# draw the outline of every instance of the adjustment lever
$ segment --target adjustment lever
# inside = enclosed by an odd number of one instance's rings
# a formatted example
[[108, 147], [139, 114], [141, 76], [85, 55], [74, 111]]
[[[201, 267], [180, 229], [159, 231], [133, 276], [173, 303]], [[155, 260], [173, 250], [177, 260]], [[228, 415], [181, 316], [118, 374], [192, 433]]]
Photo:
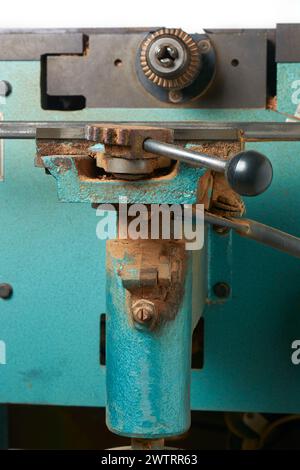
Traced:
[[273, 171], [271, 162], [265, 155], [253, 150], [241, 151], [229, 160], [221, 160], [220, 158], [191, 150], [188, 150], [178, 146], [156, 141], [152, 139], [146, 139], [143, 144], [144, 150], [155, 154], [184, 162], [199, 167], [199, 166], [219, 172], [224, 173], [227, 181], [232, 189], [237, 193], [244, 196], [255, 196], [261, 194], [270, 186], [273, 175]]
[[204, 221], [210, 224], [230, 228], [240, 235], [254, 240], [258, 242], [274, 248], [280, 251], [282, 251], [292, 256], [300, 258], [300, 238], [294, 236], [253, 220], [241, 218], [242, 219], [234, 218], [225, 218], [205, 211], [204, 214]]

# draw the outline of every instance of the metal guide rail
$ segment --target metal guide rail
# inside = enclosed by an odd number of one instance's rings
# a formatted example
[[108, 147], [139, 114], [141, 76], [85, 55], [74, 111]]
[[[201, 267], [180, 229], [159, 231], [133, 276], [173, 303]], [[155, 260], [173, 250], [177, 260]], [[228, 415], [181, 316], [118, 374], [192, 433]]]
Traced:
[[[198, 121], [182, 122], [178, 121], [174, 122], [130, 122], [114, 122], [114, 124], [124, 124], [129, 125], [133, 124], [142, 126], [151, 124], [151, 126], [169, 128], [174, 129], [174, 139], [178, 141], [213, 140], [239, 140], [247, 142], [256, 141], [300, 141], [300, 122], [217, 122], [204, 122]], [[93, 124], [93, 121], [66, 121], [62, 122], [40, 121], [35, 122], [19, 121], [7, 121], [0, 123], [0, 138], [5, 139], [35, 139], [37, 129], [44, 129], [45, 133], [43, 137], [48, 138], [52, 137], [55, 138], [86, 139], [86, 126]], [[98, 126], [102, 122], [97, 121]], [[108, 124], [111, 121], [103, 121]]]

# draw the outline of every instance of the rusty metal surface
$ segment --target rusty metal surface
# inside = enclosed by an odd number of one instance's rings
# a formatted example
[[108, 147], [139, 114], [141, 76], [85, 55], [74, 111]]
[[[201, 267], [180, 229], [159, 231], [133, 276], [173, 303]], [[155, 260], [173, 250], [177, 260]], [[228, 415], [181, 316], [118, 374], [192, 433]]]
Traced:
[[37, 138], [36, 145], [37, 151], [35, 161], [35, 165], [39, 167], [43, 167], [44, 166], [42, 158], [45, 156], [64, 155], [88, 155], [92, 156], [96, 153], [90, 150], [90, 144], [88, 141], [75, 139], [62, 141], [64, 140], [38, 139]]
[[119, 240], [109, 240], [107, 247], [113, 258], [125, 259], [130, 260], [126, 263], [120, 262], [119, 273], [124, 287], [130, 294], [128, 300], [130, 305], [129, 312], [141, 300], [154, 304], [155, 312], [152, 316], [148, 326], [152, 330], [157, 328], [166, 321], [173, 320], [177, 314], [184, 292], [184, 285], [187, 251], [186, 253], [184, 241], [156, 240]]
[[[129, 179], [142, 178], [159, 170], [171, 168], [171, 160], [145, 151], [143, 145], [145, 139], [154, 137], [167, 142], [173, 142], [173, 130], [146, 126], [111, 125], [95, 125], [86, 127], [86, 139], [54, 139], [55, 133], [50, 129], [50, 135], [53, 138], [40, 138], [46, 134], [44, 130], [37, 129], [37, 153], [35, 161], [36, 166], [44, 167], [43, 157], [47, 156], [68, 155], [78, 156], [82, 159], [84, 155], [91, 157], [96, 157], [94, 168], [88, 175], [96, 177], [103, 176], [103, 171], [97, 173], [96, 166], [114, 178], [120, 178]], [[100, 143], [104, 145], [104, 151], [91, 150], [91, 145]]]
[[87, 126], [86, 129], [86, 137], [87, 139], [96, 143], [103, 143], [105, 148], [105, 154], [108, 156], [119, 157], [131, 159], [148, 158], [157, 158], [157, 155], [145, 151], [143, 147], [144, 141], [149, 138], [154, 139], [161, 140], [165, 142], [173, 142], [174, 138], [174, 134], [172, 129], [160, 128], [148, 126], [130, 125], [97, 124], [99, 125]]
[[243, 215], [245, 211], [245, 204], [240, 195], [235, 192], [231, 189], [223, 175], [215, 172], [213, 172], [212, 180], [212, 185], [210, 193], [210, 198], [208, 207], [209, 211], [215, 214], [220, 215], [226, 217], [232, 216], [233, 217], [239, 217]]
[[[240, 195], [233, 191], [226, 180], [224, 174], [209, 170], [200, 178], [198, 190], [198, 194], [199, 202], [204, 204], [205, 209], [209, 210], [211, 213], [225, 217], [230, 216], [237, 217], [242, 215], [245, 211], [245, 205]], [[217, 156], [225, 160], [229, 159], [233, 155], [243, 150], [244, 146], [242, 142], [224, 142], [206, 142], [191, 148], [194, 150]]]

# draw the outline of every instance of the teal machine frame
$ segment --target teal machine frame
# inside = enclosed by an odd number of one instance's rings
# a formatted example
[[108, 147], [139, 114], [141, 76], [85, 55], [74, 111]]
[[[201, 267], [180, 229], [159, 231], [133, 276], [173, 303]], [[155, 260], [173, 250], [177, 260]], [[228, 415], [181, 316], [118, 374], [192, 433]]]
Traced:
[[[100, 314], [109, 313], [114, 300], [104, 292], [107, 277], [105, 241], [99, 241], [95, 233], [97, 218], [90, 204], [62, 203], [58, 199], [56, 181], [34, 166], [35, 145], [33, 141], [20, 139], [3, 141], [4, 180], [0, 182], [0, 282], [12, 284], [15, 294], [8, 300], [0, 300], [0, 340], [5, 346], [5, 358], [0, 365], [0, 404], [12, 403], [81, 406], [106, 406], [106, 366], [99, 364]], [[273, 413], [294, 413], [300, 410], [300, 371], [291, 361], [291, 344], [300, 335], [299, 296], [299, 260], [242, 238], [233, 233], [222, 236], [210, 229], [207, 236], [208, 276], [208, 302], [204, 310], [204, 368], [191, 370], [191, 410], [261, 411]], [[3, 121], [141, 121], [145, 122], [186, 121], [286, 121], [286, 116], [272, 110], [162, 109], [88, 109], [67, 112], [42, 110], [40, 102], [40, 63], [33, 61], [1, 61], [0, 78], [13, 84], [13, 91], [0, 106]], [[166, 343], [148, 344], [149, 354], [135, 366], [145, 371], [150, 357], [157, 352], [164, 360], [158, 364], [151, 378], [150, 403], [142, 397], [133, 401], [132, 422], [116, 422], [118, 400], [122, 401], [122, 382], [116, 393], [115, 409], [110, 408], [110, 424], [114, 431], [131, 436], [154, 437], [179, 433], [188, 427], [188, 404], [182, 404], [182, 413], [176, 405], [163, 410], [163, 414], [169, 414], [170, 421], [164, 432], [157, 432], [157, 423], [162, 423], [161, 408], [165, 402], [160, 398], [166, 389], [175, 390], [177, 398], [182, 376], [171, 372], [168, 357], [168, 345], [173, 352], [181, 341], [186, 341], [186, 355], [190, 349], [179, 314], [177, 320], [183, 336], [169, 335]], [[296, 235], [300, 234], [299, 205], [300, 192], [298, 179], [300, 142], [257, 142], [246, 145], [268, 154], [274, 169], [274, 180], [269, 190], [257, 198], [246, 198], [247, 216]], [[279, 63], [277, 67], [277, 95], [278, 109], [294, 116], [296, 107], [291, 100], [293, 84], [299, 77], [300, 63]], [[231, 286], [231, 294], [224, 302], [215, 297], [212, 286], [221, 280]], [[155, 195], [157, 202], [196, 202], [196, 190], [191, 190], [184, 201], [175, 199], [160, 200], [160, 189], [158, 184]], [[111, 369], [109, 379], [115, 387], [117, 380], [123, 382], [109, 352], [108, 359]], [[151, 406], [150, 415], [158, 418], [151, 423], [142, 414], [147, 406]], [[115, 341], [116, 325], [112, 325], [106, 341]], [[170, 370], [165, 384], [160, 385], [163, 372]], [[121, 353], [140, 355], [139, 344], [136, 349]], [[190, 312], [187, 296], [182, 308]], [[124, 293], [120, 284], [113, 288]], [[159, 395], [155, 397], [155, 388], [160, 386]], [[185, 378], [190, 375], [185, 365], [184, 370]], [[192, 280], [188, 277], [187, 281], [190, 290]], [[144, 430], [136, 425], [144, 422]], [[69, 201], [76, 200], [69, 192]], [[109, 282], [117, 282], [115, 275]], [[142, 202], [152, 202], [146, 198]]]

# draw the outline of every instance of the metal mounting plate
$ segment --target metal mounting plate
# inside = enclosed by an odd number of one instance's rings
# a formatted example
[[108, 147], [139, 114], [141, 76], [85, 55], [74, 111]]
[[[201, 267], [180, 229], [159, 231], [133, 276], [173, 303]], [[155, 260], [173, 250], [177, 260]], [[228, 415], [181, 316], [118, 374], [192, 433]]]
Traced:
[[217, 32], [206, 32], [216, 52], [217, 58], [216, 74], [212, 84], [207, 93], [199, 98], [180, 104], [174, 104], [161, 101], [150, 94], [139, 81], [136, 71], [136, 58], [141, 43], [146, 36], [146, 32], [138, 32], [127, 32], [99, 34], [94, 33], [89, 35], [89, 45], [84, 56], [68, 55], [54, 55], [48, 56], [46, 62], [47, 94], [53, 96], [84, 96], [86, 100], [86, 107], [91, 108], [152, 108], [174, 107], [201, 108], [265, 108], [266, 104], [267, 74], [267, 30]]

